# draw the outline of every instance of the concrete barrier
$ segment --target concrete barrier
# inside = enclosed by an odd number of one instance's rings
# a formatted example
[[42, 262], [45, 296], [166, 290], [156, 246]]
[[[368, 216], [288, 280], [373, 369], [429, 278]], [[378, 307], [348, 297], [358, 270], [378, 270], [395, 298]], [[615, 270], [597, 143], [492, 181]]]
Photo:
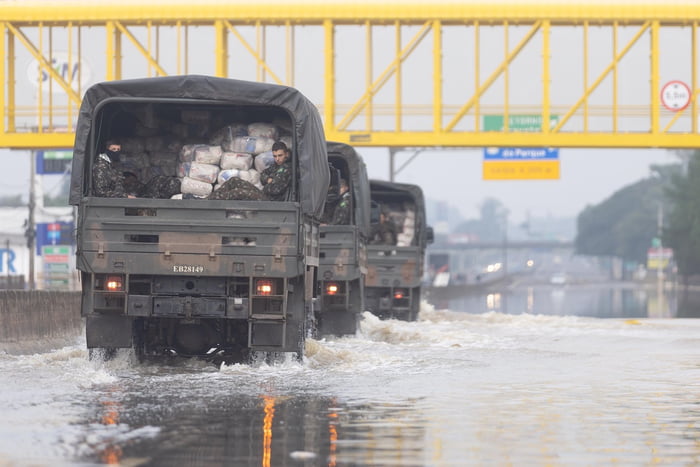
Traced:
[[80, 315], [80, 292], [7, 290], [0, 292], [0, 351], [11, 353], [37, 352], [49, 350], [61, 345], [67, 345], [82, 333], [83, 321]]

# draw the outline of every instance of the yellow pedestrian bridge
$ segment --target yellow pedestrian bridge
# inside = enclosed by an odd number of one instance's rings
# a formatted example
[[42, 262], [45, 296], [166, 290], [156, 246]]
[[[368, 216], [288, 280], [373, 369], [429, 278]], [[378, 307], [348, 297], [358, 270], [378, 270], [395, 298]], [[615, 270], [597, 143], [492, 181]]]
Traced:
[[698, 128], [698, 29], [700, 2], [689, 0], [630, 1], [602, 0], [519, 1], [513, 0], [450, 1], [344, 0], [337, 1], [231, 0], [0, 1], [0, 74], [3, 90], [0, 96], [0, 148], [70, 148], [82, 94], [88, 86], [98, 81], [181, 74], [203, 74], [295, 86], [319, 106], [328, 139], [363, 146], [410, 147], [637, 147], [700, 148]]

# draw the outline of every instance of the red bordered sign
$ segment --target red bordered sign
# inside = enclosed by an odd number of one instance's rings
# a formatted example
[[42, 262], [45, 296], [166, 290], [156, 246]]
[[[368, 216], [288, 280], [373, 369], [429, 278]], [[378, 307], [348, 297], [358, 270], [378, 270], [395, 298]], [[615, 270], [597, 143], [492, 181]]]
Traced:
[[662, 104], [670, 111], [676, 112], [685, 109], [691, 101], [692, 94], [690, 88], [682, 81], [675, 80], [667, 83], [662, 87], [660, 95]]

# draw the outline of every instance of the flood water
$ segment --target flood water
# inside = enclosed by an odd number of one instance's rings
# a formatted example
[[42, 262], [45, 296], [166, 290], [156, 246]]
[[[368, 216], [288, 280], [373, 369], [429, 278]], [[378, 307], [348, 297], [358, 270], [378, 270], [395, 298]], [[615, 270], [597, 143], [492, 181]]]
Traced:
[[507, 309], [489, 306], [504, 299], [486, 296], [453, 298], [445, 306], [424, 301], [418, 322], [381, 321], [366, 313], [357, 336], [308, 342], [304, 363], [291, 361], [271, 366], [262, 363], [216, 367], [190, 360], [169, 365], [138, 365], [126, 351], [110, 362], [88, 361], [83, 340], [77, 336], [69, 346], [32, 356], [0, 354], [0, 466], [120, 465], [179, 466], [305, 466], [620, 465], [696, 465], [700, 463], [700, 320], [648, 314], [649, 298], [604, 299], [589, 290], [544, 288], [506, 296]]

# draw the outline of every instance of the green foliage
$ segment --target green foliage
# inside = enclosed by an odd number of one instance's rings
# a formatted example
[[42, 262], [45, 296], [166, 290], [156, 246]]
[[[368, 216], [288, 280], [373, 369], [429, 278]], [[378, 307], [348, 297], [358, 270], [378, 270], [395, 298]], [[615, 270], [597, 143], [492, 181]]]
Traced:
[[669, 199], [670, 209], [665, 226], [662, 239], [663, 243], [674, 250], [674, 257], [680, 274], [687, 277], [691, 275], [700, 273], [700, 151], [695, 151], [688, 155], [687, 168], [683, 173], [676, 174], [672, 177], [673, 182], [666, 190], [666, 195]]
[[664, 202], [664, 188], [669, 182], [674, 169], [670, 166], [652, 167], [655, 172], [653, 176], [617, 191], [609, 198], [598, 205], [586, 207], [577, 220], [578, 227], [575, 243], [577, 253], [585, 255], [618, 257], [626, 261], [645, 263], [647, 251], [654, 237], [658, 235], [658, 209]]

